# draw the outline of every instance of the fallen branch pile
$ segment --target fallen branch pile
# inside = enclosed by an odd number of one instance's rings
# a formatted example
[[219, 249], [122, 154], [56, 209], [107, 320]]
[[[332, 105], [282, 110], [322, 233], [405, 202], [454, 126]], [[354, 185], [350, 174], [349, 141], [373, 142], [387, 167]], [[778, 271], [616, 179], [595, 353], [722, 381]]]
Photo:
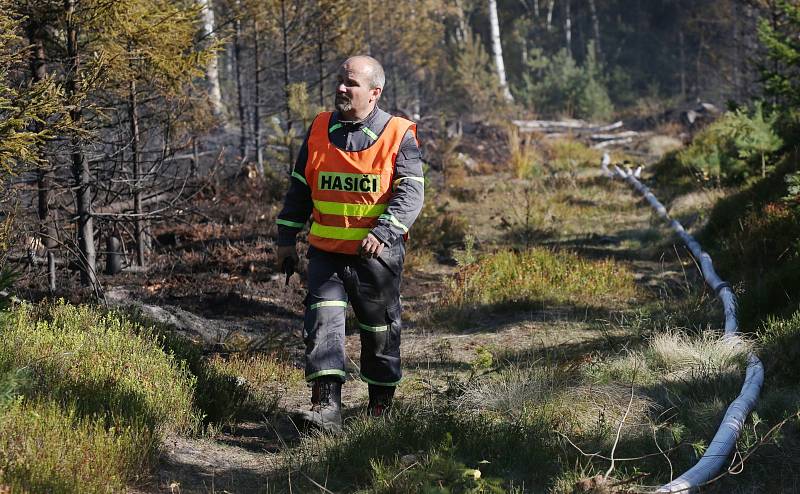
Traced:
[[557, 138], [570, 137], [586, 139], [592, 142], [592, 147], [601, 148], [617, 145], [629, 144], [640, 138], [648, 136], [650, 132], [639, 132], [631, 130], [624, 130], [624, 125], [622, 121], [618, 121], [603, 125], [592, 124], [582, 120], [570, 119], [556, 121], [544, 120], [512, 120], [513, 124], [523, 133], [538, 133], [543, 134], [545, 138]]

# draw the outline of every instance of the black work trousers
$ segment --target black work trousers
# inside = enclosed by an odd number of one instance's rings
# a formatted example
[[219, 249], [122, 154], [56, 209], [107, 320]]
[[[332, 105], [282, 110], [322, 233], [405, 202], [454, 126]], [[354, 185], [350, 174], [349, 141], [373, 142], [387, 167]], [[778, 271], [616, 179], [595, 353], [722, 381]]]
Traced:
[[405, 251], [403, 240], [399, 240], [393, 247], [385, 247], [379, 258], [363, 258], [359, 256], [331, 253], [313, 247], [309, 248], [308, 293], [305, 302], [304, 340], [306, 345], [306, 379], [310, 380], [323, 376], [335, 376], [345, 381], [345, 325], [347, 302], [351, 303], [358, 322], [361, 342], [361, 379], [371, 384], [387, 386], [396, 386], [402, 378], [400, 359], [401, 311], [399, 292]]

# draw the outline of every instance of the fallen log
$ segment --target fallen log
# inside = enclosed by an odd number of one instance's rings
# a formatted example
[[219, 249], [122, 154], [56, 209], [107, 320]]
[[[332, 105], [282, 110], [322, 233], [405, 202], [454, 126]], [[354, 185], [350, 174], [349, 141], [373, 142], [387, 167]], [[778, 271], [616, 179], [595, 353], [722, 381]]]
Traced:
[[626, 137], [621, 139], [609, 140], [597, 143], [591, 146], [596, 149], [602, 149], [613, 145], [617, 145], [628, 144], [632, 143], [634, 139], [630, 137]]
[[625, 125], [621, 120], [610, 124], [602, 125], [592, 124], [582, 120], [569, 119], [560, 121], [538, 120], [511, 120], [518, 127], [521, 132], [538, 132], [547, 134], [567, 131], [575, 133], [583, 133], [606, 132], [621, 128]]
[[[118, 214], [134, 208], [134, 199], [131, 199], [111, 204], [106, 206], [95, 208], [92, 213], [94, 215], [103, 215]], [[169, 191], [158, 194], [142, 199], [141, 204], [143, 207], [173, 198], [177, 195], [174, 191]]]
[[645, 133], [641, 133], [636, 131], [629, 130], [616, 133], [598, 133], [590, 135], [589, 139], [593, 141], [604, 141], [638, 137], [646, 135]]

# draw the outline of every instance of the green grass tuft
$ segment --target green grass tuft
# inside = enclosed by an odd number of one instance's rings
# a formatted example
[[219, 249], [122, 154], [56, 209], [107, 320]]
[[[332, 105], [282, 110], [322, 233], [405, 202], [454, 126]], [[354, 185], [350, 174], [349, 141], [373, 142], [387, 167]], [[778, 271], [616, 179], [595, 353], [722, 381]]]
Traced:
[[150, 429], [137, 427], [107, 428], [103, 420], [84, 417], [73, 407], [65, 408], [53, 402], [40, 402], [18, 399], [0, 414], [0, 483], [9, 487], [11, 492], [72, 493], [102, 493], [123, 491], [125, 486], [147, 470], [157, 446], [157, 438]]
[[446, 295], [446, 307], [460, 309], [482, 306], [512, 306], [516, 309], [541, 305], [547, 303], [570, 304], [583, 307], [596, 307], [612, 305], [616, 302], [627, 301], [637, 296], [633, 274], [621, 264], [609, 259], [597, 261], [583, 258], [568, 252], [553, 251], [545, 248], [533, 248], [520, 253], [505, 251], [486, 256], [476, 263], [463, 267]]
[[305, 386], [303, 371], [293, 367], [291, 363], [271, 355], [233, 355], [227, 358], [215, 356], [208, 360], [207, 366], [219, 376], [234, 383], [240, 388], [244, 388], [241, 398], [232, 412], [236, 415], [254, 414], [258, 417], [271, 414], [276, 410], [281, 397], [290, 387]]

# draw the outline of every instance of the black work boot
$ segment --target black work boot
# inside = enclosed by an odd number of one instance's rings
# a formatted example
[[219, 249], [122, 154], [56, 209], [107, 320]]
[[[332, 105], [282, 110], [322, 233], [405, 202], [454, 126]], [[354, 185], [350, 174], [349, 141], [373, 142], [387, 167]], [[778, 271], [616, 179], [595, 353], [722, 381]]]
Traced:
[[341, 391], [342, 383], [338, 379], [325, 376], [312, 380], [312, 398], [311, 396], [312, 407], [310, 411], [305, 411], [301, 412], [301, 418], [325, 432], [335, 434], [341, 433], [342, 418], [341, 415]]
[[369, 384], [369, 402], [367, 412], [368, 416], [373, 417], [380, 417], [385, 415], [391, 406], [395, 390], [395, 386], [382, 386]]

